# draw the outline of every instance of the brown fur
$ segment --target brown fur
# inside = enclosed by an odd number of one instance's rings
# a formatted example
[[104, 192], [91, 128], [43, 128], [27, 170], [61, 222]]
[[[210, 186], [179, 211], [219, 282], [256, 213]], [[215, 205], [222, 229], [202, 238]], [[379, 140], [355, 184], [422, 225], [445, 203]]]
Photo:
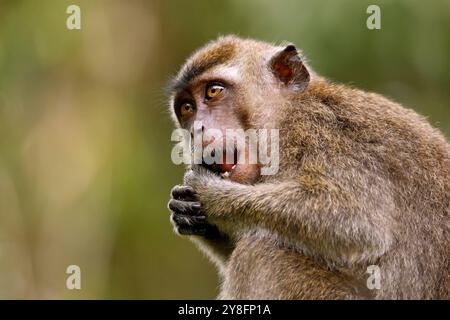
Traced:
[[[221, 298], [262, 299], [354, 299], [362, 298], [393, 299], [450, 299], [450, 146], [442, 134], [414, 112], [379, 95], [332, 83], [311, 72], [311, 80], [304, 91], [298, 92], [288, 89], [274, 81], [266, 64], [278, 47], [266, 43], [226, 36], [200, 50], [187, 63], [191, 67], [213, 57], [221, 63], [238, 67], [243, 77], [238, 101], [233, 102], [233, 110], [244, 110], [245, 128], [280, 128], [280, 170], [275, 176], [260, 176], [248, 185], [222, 179], [202, 169], [187, 172], [184, 182], [196, 191], [209, 221], [230, 238], [225, 247], [204, 239], [201, 245], [219, 266], [223, 277]], [[381, 267], [381, 290], [367, 290], [365, 268], [373, 264]], [[222, 60], [216, 57], [222, 46], [227, 55]]]

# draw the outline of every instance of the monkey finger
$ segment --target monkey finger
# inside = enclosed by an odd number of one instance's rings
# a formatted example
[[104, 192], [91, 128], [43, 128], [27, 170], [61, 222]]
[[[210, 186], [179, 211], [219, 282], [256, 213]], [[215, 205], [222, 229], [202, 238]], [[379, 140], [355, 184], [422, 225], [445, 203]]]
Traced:
[[208, 239], [217, 239], [222, 236], [220, 232], [216, 226], [208, 223], [204, 215], [199, 216], [185, 215], [172, 212], [170, 219], [173, 225], [176, 232], [181, 235], [196, 235], [204, 237]]
[[172, 188], [171, 192], [172, 198], [179, 200], [192, 201], [196, 201], [197, 199], [196, 194], [194, 190], [191, 186], [183, 185], [176, 185], [176, 186]]
[[203, 225], [207, 224], [206, 220], [206, 216], [195, 216], [172, 213], [171, 216], [171, 221], [174, 225], [181, 226]]
[[181, 235], [193, 235], [200, 236], [204, 237], [208, 239], [217, 239], [221, 237], [222, 236], [216, 226], [206, 223], [201, 223], [203, 224], [189, 225], [175, 225], [174, 228], [177, 233]]
[[184, 215], [172, 213], [171, 216], [171, 221], [174, 227], [175, 232], [181, 235], [194, 235], [205, 236], [210, 228], [210, 225], [206, 221], [206, 217], [202, 216], [201, 217]]
[[168, 204], [168, 208], [172, 211], [178, 213], [193, 215], [200, 215], [201, 213], [201, 205], [199, 202], [195, 202], [185, 201], [175, 199], [171, 199]]

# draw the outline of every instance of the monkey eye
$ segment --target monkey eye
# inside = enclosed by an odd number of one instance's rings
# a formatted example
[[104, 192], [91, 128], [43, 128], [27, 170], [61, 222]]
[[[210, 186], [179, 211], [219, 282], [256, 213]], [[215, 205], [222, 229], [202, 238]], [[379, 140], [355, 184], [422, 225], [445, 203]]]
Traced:
[[206, 100], [209, 100], [216, 97], [217, 96], [225, 89], [224, 86], [221, 85], [216, 83], [211, 83], [206, 86], [205, 96]]
[[186, 102], [181, 105], [180, 110], [181, 117], [184, 119], [188, 118], [193, 115], [194, 111], [194, 107], [191, 103], [187, 102]]

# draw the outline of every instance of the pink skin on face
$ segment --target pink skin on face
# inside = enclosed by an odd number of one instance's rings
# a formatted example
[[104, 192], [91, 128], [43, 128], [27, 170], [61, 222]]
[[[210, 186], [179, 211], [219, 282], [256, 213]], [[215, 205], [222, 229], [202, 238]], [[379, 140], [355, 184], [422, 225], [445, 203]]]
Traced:
[[239, 152], [239, 159], [237, 159], [237, 155], [235, 152], [234, 163], [226, 163], [226, 152], [224, 152], [223, 158], [223, 162], [220, 166], [223, 172], [230, 172], [229, 179], [235, 182], [246, 184], [250, 184], [256, 181], [260, 173], [260, 169], [258, 164], [248, 164], [248, 157], [245, 156], [248, 151], [248, 147], [246, 147], [246, 152]]

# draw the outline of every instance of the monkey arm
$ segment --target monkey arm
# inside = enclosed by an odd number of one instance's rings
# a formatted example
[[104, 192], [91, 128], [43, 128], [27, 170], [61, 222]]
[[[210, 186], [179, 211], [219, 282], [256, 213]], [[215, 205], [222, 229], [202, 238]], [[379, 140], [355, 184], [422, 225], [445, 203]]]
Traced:
[[209, 220], [225, 230], [232, 230], [236, 233], [254, 228], [268, 230], [270, 234], [275, 234], [281, 241], [331, 262], [342, 264], [374, 261], [388, 250], [394, 241], [392, 229], [396, 226], [393, 217], [394, 205], [386, 181], [377, 177], [350, 170], [343, 170], [338, 177], [342, 183], [330, 180], [322, 190], [312, 190], [297, 180], [277, 183], [264, 183], [253, 185], [243, 185], [219, 177], [203, 170], [187, 172], [184, 183], [193, 187]]

